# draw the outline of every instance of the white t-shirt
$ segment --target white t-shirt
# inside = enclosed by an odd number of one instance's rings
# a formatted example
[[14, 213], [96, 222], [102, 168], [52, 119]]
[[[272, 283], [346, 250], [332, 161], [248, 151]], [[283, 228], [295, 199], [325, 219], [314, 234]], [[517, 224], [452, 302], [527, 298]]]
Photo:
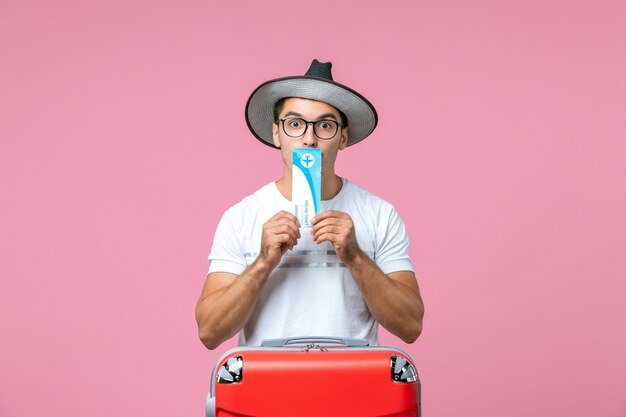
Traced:
[[[264, 339], [304, 336], [322, 336], [367, 339], [371, 345], [378, 345], [377, 323], [372, 316], [348, 268], [338, 259], [330, 242], [315, 243], [310, 236], [310, 228], [301, 228], [301, 237], [293, 250], [286, 252], [265, 283], [251, 316], [239, 335], [239, 345], [259, 346]], [[348, 213], [353, 220], [359, 247], [370, 256], [385, 274], [397, 271], [413, 271], [408, 252], [408, 238], [403, 221], [391, 204], [344, 179], [342, 189], [332, 200], [322, 201], [322, 211], [335, 210]], [[292, 212], [292, 203], [279, 192], [273, 181], [226, 211], [219, 223], [209, 258], [210, 264], [209, 272], [227, 272], [239, 275], [257, 258], [261, 244], [262, 225], [281, 210]]]

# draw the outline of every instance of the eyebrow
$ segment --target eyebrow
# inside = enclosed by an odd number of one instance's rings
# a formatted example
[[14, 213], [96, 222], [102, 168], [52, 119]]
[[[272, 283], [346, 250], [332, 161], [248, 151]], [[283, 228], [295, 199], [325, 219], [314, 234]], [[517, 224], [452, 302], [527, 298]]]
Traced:
[[[322, 120], [326, 119], [331, 118], [336, 121], [338, 120], [337, 116], [331, 113], [327, 113], [320, 116], [319, 116], [318, 120]], [[294, 117], [303, 118], [303, 115], [300, 114], [294, 111], [290, 111], [283, 116], [283, 117], [287, 118], [288, 117]]]

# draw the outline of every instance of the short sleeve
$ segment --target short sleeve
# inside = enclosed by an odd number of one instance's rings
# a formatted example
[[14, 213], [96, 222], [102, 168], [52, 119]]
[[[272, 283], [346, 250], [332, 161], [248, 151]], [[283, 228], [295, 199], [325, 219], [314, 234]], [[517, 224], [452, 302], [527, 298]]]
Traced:
[[378, 242], [375, 255], [375, 261], [381, 270], [386, 274], [399, 271], [414, 271], [409, 254], [409, 240], [404, 223], [396, 210], [393, 206], [389, 205], [380, 210], [377, 228]]
[[239, 275], [246, 269], [246, 263], [239, 239], [240, 234], [237, 230], [238, 222], [235, 221], [237, 217], [232, 208], [225, 212], [220, 221], [216, 230], [214, 238], [213, 246], [208, 258], [210, 262], [209, 273], [216, 272], [226, 272]]

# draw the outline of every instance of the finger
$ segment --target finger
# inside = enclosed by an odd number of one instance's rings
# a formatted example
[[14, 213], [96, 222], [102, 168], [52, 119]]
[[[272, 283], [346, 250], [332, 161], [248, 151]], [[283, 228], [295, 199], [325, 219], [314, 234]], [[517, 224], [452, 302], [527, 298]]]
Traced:
[[264, 225], [264, 229], [270, 229], [274, 227], [278, 224], [284, 224], [289, 226], [299, 237], [300, 235], [299, 223], [296, 218], [289, 213], [283, 212], [279, 212], [278, 214], [268, 220]]
[[295, 232], [298, 237], [300, 237], [300, 230], [296, 223], [294, 222], [290, 219], [284, 218], [279, 218], [281, 219], [276, 220], [271, 223], [272, 226], [279, 225], [285, 225]]
[[281, 235], [285, 234], [291, 236], [296, 240], [300, 237], [300, 233], [299, 229], [295, 228], [291, 225], [287, 224], [273, 224], [268, 226], [266, 230], [272, 235]]
[[277, 250], [283, 253], [285, 252], [285, 248], [293, 248], [297, 244], [297, 240], [292, 237], [288, 235], [277, 235], [279, 236], [274, 236], [262, 242], [262, 248], [265, 247], [272, 251], [276, 251]]
[[341, 234], [344, 229], [341, 225], [331, 224], [326, 224], [317, 229], [313, 235], [319, 235], [324, 233]]
[[273, 236], [268, 243], [275, 249], [286, 247], [291, 247], [291, 248], [297, 244], [297, 239], [287, 234], [282, 234]]
[[300, 223], [296, 216], [289, 212], [282, 210], [277, 213], [269, 219], [269, 221], [273, 220], [284, 219], [289, 219], [299, 227], [300, 227]]
[[344, 240], [348, 233], [347, 229], [336, 226], [325, 226], [316, 232], [313, 236], [313, 240], [319, 243], [322, 241], [322, 236], [326, 236], [326, 240], [336, 243], [341, 240]]
[[318, 214], [311, 219], [311, 222], [314, 224], [325, 219], [330, 218], [343, 218], [348, 217], [347, 213], [339, 211], [333, 210], [328, 210]]
[[283, 255], [288, 251], [293, 249], [293, 246], [286, 243], [281, 246], [281, 254], [283, 254]]
[[263, 226], [264, 231], [268, 231], [274, 233], [291, 232], [297, 235], [299, 232], [299, 228], [293, 223], [287, 220], [279, 220], [275, 221], [269, 222]]
[[315, 237], [314, 236], [314, 241], [318, 244], [327, 241], [334, 245], [338, 242], [337, 241], [338, 235], [331, 233], [322, 233]]
[[311, 234], [314, 234], [322, 228], [326, 226], [339, 225], [341, 224], [341, 220], [336, 218], [326, 218], [326, 219], [319, 221], [313, 226], [311, 230]]

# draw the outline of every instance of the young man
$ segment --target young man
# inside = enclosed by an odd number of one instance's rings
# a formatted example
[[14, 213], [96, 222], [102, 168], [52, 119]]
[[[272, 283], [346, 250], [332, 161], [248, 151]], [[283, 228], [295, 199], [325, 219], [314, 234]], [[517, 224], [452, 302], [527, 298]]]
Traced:
[[[200, 337], [207, 348], [213, 349], [239, 332], [239, 345], [260, 345], [264, 339], [304, 336], [319, 336], [367, 339], [372, 346], [378, 344], [377, 322], [407, 343], [415, 341], [421, 332], [424, 307], [408, 253], [408, 239], [403, 222], [390, 204], [335, 174], [335, 162], [339, 152], [367, 137], [377, 125], [377, 115], [372, 105], [362, 95], [332, 80], [331, 64], [314, 60], [305, 76], [280, 78], [264, 83], [253, 92], [246, 105], [246, 120], [251, 131], [261, 142], [282, 151], [283, 175], [229, 209], [219, 223], [209, 260], [212, 264], [195, 311]], [[291, 211], [292, 154], [293, 148], [320, 148], [322, 155], [322, 211], [311, 220], [312, 227], [303, 229]]]

